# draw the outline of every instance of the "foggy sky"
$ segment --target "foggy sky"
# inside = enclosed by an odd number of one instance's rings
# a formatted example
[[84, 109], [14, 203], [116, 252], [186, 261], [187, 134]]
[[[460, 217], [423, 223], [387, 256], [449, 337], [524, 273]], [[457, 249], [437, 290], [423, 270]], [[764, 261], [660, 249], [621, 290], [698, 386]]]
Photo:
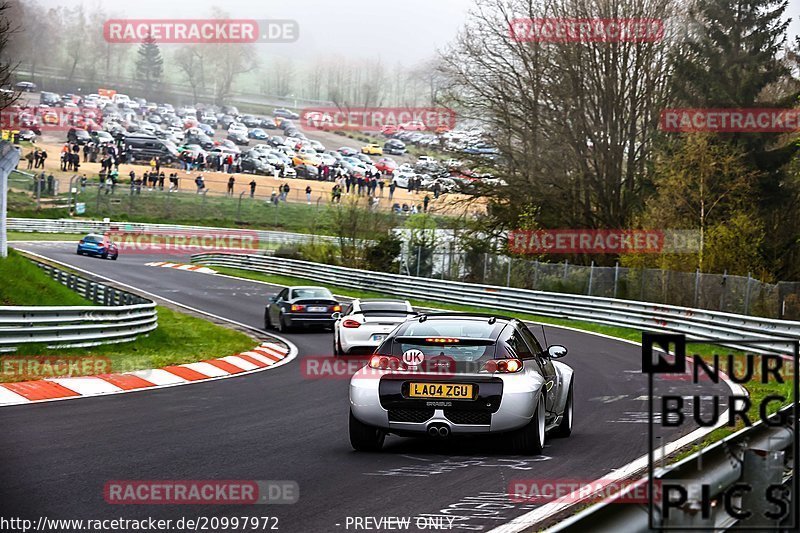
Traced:
[[[299, 23], [300, 37], [296, 43], [274, 44], [258, 44], [260, 55], [293, 58], [301, 62], [322, 58], [348, 57], [352, 59], [381, 59], [387, 67], [399, 63], [410, 66], [434, 57], [437, 49], [445, 47], [455, 36], [467, 18], [468, 10], [476, 4], [474, 0], [189, 0], [38, 0], [45, 7], [76, 7], [82, 4], [87, 8], [102, 6], [110, 15], [134, 18], [206, 18], [215, 6], [222, 8], [233, 18], [266, 19], [294, 19]], [[789, 17], [793, 19], [790, 29], [791, 38], [800, 33], [800, 0], [792, 0], [787, 11]]]

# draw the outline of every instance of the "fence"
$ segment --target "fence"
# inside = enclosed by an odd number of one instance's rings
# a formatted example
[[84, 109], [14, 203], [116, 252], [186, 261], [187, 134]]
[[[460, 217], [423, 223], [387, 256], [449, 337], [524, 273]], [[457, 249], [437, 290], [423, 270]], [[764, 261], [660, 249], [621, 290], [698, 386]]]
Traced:
[[436, 248], [422, 246], [412, 247], [403, 254], [402, 270], [409, 275], [537, 290], [632, 300], [704, 309], [729, 313], [795, 320], [800, 320], [800, 282], [766, 283], [748, 276], [694, 272], [682, 272], [657, 269], [628, 268], [619, 266], [574, 265], [567, 262], [549, 263], [489, 253], [473, 253], [460, 250], [455, 241]]
[[51, 277], [97, 305], [91, 306], [0, 306], [0, 351], [12, 351], [20, 344], [42, 343], [51, 348], [80, 347], [132, 341], [142, 335], [146, 335], [157, 328], [157, 312], [155, 303], [138, 295], [95, 282], [38, 261], [32, 261]]
[[[222, 266], [296, 277], [338, 286], [378, 292], [390, 295], [490, 308], [505, 311], [525, 312], [535, 315], [572, 319], [644, 330], [661, 330], [684, 334], [697, 340], [715, 340], [729, 346], [757, 353], [790, 353], [791, 343], [770, 341], [770, 339], [800, 339], [800, 322], [793, 322], [642, 302], [601, 297], [546, 292], [493, 285], [477, 284], [368, 271], [316, 263], [256, 255], [221, 253], [207, 253], [192, 255], [192, 261], [213, 266]], [[736, 344], [736, 339], [765, 340], [745, 347]]]
[[260, 244], [268, 249], [270, 245], [291, 244], [301, 244], [315, 242], [339, 242], [335, 237], [261, 230], [241, 230], [229, 228], [214, 228], [198, 226], [144, 223], [83, 220], [71, 219], [42, 219], [8, 218], [8, 231], [55, 233], [105, 233], [111, 231], [132, 232], [165, 231], [186, 232], [217, 231], [232, 234], [240, 233], [248, 235], [257, 234]]

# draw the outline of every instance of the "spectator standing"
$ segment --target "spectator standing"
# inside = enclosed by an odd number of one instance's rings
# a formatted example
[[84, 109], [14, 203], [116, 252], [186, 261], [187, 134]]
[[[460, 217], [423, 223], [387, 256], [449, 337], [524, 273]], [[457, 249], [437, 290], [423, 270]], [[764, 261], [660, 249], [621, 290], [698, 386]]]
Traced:
[[229, 178], [227, 185], [227, 195], [229, 196], [233, 196], [234, 190], [235, 179], [233, 175], [232, 174]]
[[423, 212], [427, 213], [428, 209], [429, 201], [430, 203], [430, 198], [428, 194], [426, 194], [423, 200]]
[[256, 189], [256, 185], [257, 185], [255, 180], [253, 177], [253, 180], [249, 183], [250, 191], [250, 198], [254, 198], [255, 191]]
[[34, 157], [34, 153], [35, 152], [31, 151], [27, 154], [26, 154], [25, 158], [27, 162], [27, 170], [29, 170], [33, 168]]
[[45, 168], [45, 163], [48, 156], [46, 149], [42, 149], [41, 153], [40, 154], [39, 166], [43, 169]]
[[311, 206], [311, 202], [312, 190], [309, 184], [307, 186], [305, 190], [307, 200], [307, 204]]
[[392, 201], [393, 197], [396, 187], [396, 183], [393, 181], [392, 181], [389, 186], [389, 196], [388, 198], [390, 202]]

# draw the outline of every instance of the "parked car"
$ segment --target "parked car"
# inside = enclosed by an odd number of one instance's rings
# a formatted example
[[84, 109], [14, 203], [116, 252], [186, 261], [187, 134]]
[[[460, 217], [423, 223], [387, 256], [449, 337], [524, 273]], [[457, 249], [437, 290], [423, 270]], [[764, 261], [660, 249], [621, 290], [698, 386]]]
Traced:
[[361, 153], [371, 155], [382, 155], [383, 151], [382, 147], [378, 144], [373, 143], [369, 143], [361, 148]]
[[404, 155], [406, 152], [406, 145], [401, 140], [391, 139], [384, 143], [383, 150], [384, 154], [399, 155]]

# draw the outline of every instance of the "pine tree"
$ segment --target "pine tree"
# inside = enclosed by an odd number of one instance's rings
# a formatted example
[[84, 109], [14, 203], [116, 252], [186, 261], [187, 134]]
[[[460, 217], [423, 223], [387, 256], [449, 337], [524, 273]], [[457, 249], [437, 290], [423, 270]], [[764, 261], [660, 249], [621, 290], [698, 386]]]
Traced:
[[163, 59], [155, 39], [149, 34], [143, 41], [138, 51], [138, 57], [136, 63], [136, 79], [141, 82], [146, 94], [151, 94], [157, 85], [161, 80], [163, 73]]
[[676, 60], [676, 86], [678, 97], [688, 105], [699, 107], [753, 107], [765, 87], [789, 74], [787, 67], [779, 58], [785, 44], [789, 21], [783, 18], [789, 0], [701, 0], [696, 3], [692, 14], [697, 32], [687, 46], [687, 53]]

